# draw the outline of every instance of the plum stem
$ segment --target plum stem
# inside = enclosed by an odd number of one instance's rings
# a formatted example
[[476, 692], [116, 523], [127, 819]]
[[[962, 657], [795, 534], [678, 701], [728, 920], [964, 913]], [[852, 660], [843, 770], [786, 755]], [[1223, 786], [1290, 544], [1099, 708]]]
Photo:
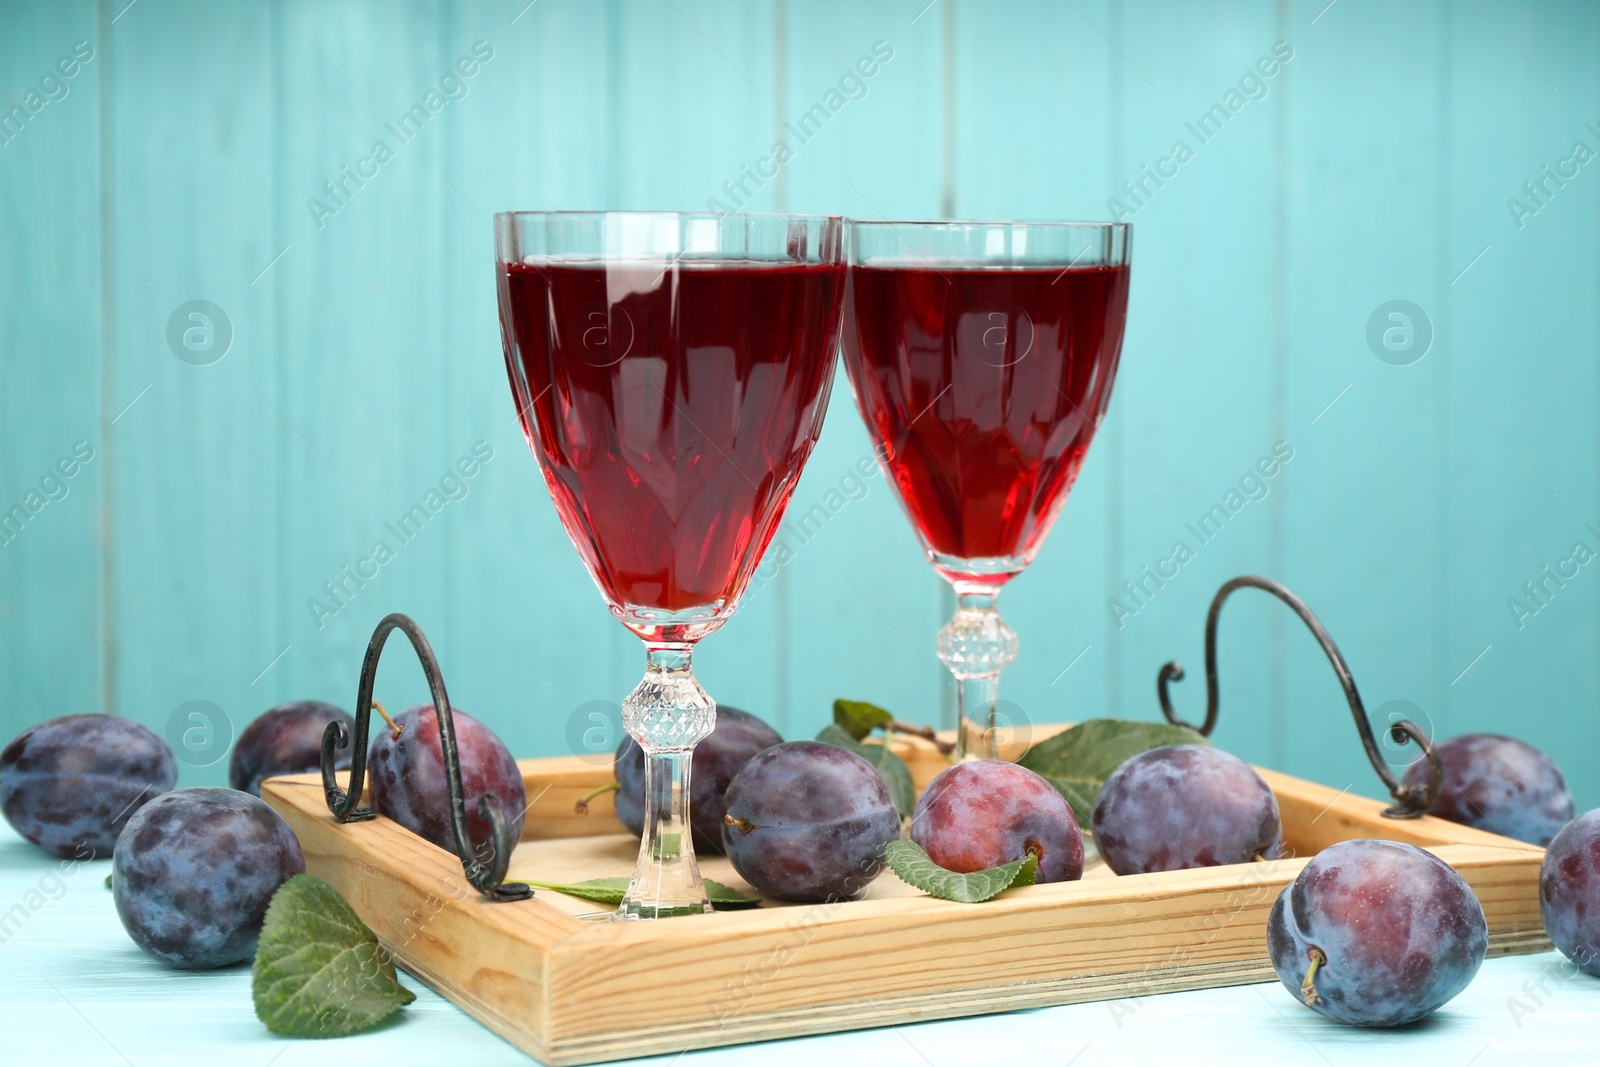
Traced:
[[939, 739], [933, 727], [929, 726], [917, 726], [896, 719], [888, 722], [889, 731], [902, 733], [922, 738], [933, 743], [941, 754], [947, 756], [953, 752], [956, 746], [953, 742], [949, 742]]
[[403, 727], [397, 724], [386, 711], [380, 701], [373, 701], [373, 707], [393, 731], [395, 737], [397, 738], [403, 733]]
[[606, 793], [620, 790], [620, 783], [612, 782], [595, 789], [581, 797], [575, 803], [574, 808], [575, 814], [587, 815], [589, 802]]
[[742, 832], [747, 834], [760, 827], [752, 823], [742, 819], [737, 818], [731, 814], [725, 814], [724, 819], [726, 824], [737, 828]]
[[1301, 985], [1301, 999], [1306, 1006], [1314, 1006], [1320, 999], [1315, 986], [1315, 976], [1319, 967], [1327, 963], [1326, 957], [1320, 948], [1311, 945], [1308, 950], [1309, 966]]

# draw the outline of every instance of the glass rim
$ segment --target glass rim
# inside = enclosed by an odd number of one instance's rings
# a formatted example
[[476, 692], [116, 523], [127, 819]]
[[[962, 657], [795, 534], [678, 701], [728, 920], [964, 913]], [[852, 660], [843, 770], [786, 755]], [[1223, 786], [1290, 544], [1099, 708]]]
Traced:
[[959, 229], [975, 227], [1115, 229], [1132, 230], [1133, 223], [1120, 221], [991, 219], [857, 219], [834, 213], [792, 212], [720, 212], [700, 210], [650, 209], [567, 209], [563, 210], [520, 209], [494, 212], [494, 220], [524, 217], [594, 219], [616, 216], [645, 217], [669, 217], [689, 220], [744, 218], [760, 220], [786, 219], [799, 221], [836, 220], [853, 227], [913, 227], [921, 229]]
[[921, 230], [954, 230], [987, 227], [1023, 228], [1036, 229], [1060, 229], [1069, 228], [1131, 231], [1133, 224], [1129, 222], [1113, 221], [1010, 220], [1001, 219], [987, 220], [862, 220], [845, 218], [851, 229], [869, 227], [915, 228]]
[[836, 220], [844, 224], [851, 220], [839, 214], [770, 212], [733, 212], [634, 209], [579, 209], [575, 210], [512, 210], [496, 212], [493, 217], [496, 221], [521, 217], [595, 219], [617, 216], [646, 217], [665, 217], [690, 220], [754, 219], [759, 220], [825, 221]]

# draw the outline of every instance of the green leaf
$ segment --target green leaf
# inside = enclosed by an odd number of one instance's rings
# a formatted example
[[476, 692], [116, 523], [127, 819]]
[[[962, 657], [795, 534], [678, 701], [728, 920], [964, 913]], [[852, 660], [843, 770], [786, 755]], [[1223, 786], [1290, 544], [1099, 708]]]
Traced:
[[[527, 880], [523, 883], [604, 904], [613, 905], [620, 904], [630, 883], [628, 876], [594, 879], [576, 883], [561, 883]], [[710, 879], [702, 879], [712, 907], [718, 910], [729, 910], [759, 906], [761, 901]]]
[[830, 724], [819, 733], [816, 741], [847, 750], [865, 759], [876, 767], [884, 779], [897, 810], [903, 819], [911, 816], [915, 803], [915, 792], [910, 770], [901, 758], [893, 753], [886, 743], [876, 741], [862, 744], [837, 724]]
[[1184, 744], [1210, 745], [1204, 737], [1190, 728], [1171, 724], [1110, 719], [1093, 719], [1081, 723], [1029, 748], [1017, 762], [1049, 780], [1067, 800], [1082, 826], [1087, 828], [1096, 798], [1107, 777], [1127, 759], [1154, 748]]
[[971, 903], [985, 901], [1014, 886], [1033, 885], [1036, 877], [1037, 857], [1031, 854], [1019, 860], [1000, 866], [966, 874], [949, 871], [935, 863], [920, 846], [909, 840], [891, 841], [886, 848], [886, 861], [891, 870], [906, 883], [940, 899]]
[[887, 727], [893, 720], [893, 716], [889, 711], [867, 702], [836, 699], [833, 706], [833, 714], [835, 723], [855, 740], [863, 740], [875, 729], [881, 726]]
[[296, 875], [279, 887], [269, 905], [258, 944], [252, 978], [252, 995], [257, 1015], [273, 1033], [294, 1037], [336, 1037], [369, 1029], [403, 1005], [411, 1003], [416, 996], [398, 982], [392, 958], [341, 895], [331, 885], [306, 875]]
[[710, 879], [703, 879], [708, 898], [716, 910], [733, 910], [761, 906], [760, 898], [748, 896], [730, 887]]

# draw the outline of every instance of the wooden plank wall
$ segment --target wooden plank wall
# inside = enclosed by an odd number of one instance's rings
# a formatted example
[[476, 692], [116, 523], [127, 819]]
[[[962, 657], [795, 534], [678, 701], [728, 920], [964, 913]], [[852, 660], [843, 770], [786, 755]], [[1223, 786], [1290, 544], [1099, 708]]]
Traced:
[[[490, 722], [521, 756], [612, 746], [616, 703], [641, 670], [637, 644], [608, 617], [563, 533], [516, 427], [500, 361], [488, 216], [505, 208], [702, 208], [881, 41], [893, 55], [745, 206], [865, 217], [1103, 218], [1120, 203], [1135, 223], [1135, 282], [1121, 376], [1105, 429], [1039, 562], [1004, 598], [1023, 653], [1004, 683], [1010, 715], [1036, 721], [1154, 713], [1155, 669], [1174, 655], [1199, 668], [1204, 611], [1216, 586], [1241, 571], [1281, 576], [1319, 610], [1382, 716], [1407, 707], [1440, 734], [1502, 729], [1558, 754], [1585, 807], [1600, 800], [1600, 689], [1594, 677], [1600, 571], [1572, 561], [1576, 541], [1600, 552], [1600, 399], [1596, 166], [1547, 181], [1579, 141], [1600, 153], [1596, 9], [1581, 3], [1054, 3], [545, 0], [252, 4], [0, 3], [0, 97], [6, 109], [47, 98], [0, 151], [0, 510], [46, 501], [0, 549], [0, 735], [69, 710], [110, 709], [164, 729], [209, 706], [221, 735], [284, 698], [352, 700], [362, 647], [382, 612], [407, 610], [433, 637], [457, 703]], [[881, 476], [854, 476], [870, 447], [841, 375], [826, 431], [794, 500], [800, 510], [846, 498], [819, 530], [787, 530], [792, 561], [764, 568], [738, 618], [703, 646], [699, 670], [714, 696], [770, 717], [788, 737], [815, 733], [836, 695], [875, 699], [911, 719], [948, 722], [953, 699], [931, 641], [950, 607]], [[1253, 761], [1369, 794], [1373, 788], [1327, 665], [1285, 613], [1247, 593], [1224, 614], [1222, 743]], [[1369, 319], [1393, 299], [1422, 307], [1433, 337], [1425, 358], [1404, 367], [1381, 361], [1368, 346]], [[222, 308], [229, 350], [174, 355], [168, 322], [195, 299]], [[1293, 456], [1214, 537], [1190, 529], [1277, 446]], [[421, 694], [420, 674], [397, 655], [378, 692], [402, 706]], [[220, 746], [182, 754], [188, 784], [221, 781]], [[389, 128], [432, 90], [448, 103], [404, 140]], [[433, 490], [447, 503], [407, 540], [389, 528]], [[69, 479], [39, 483], [80, 441], [94, 456]], [[1194, 556], [1158, 588], [1145, 577], [1183, 541]], [[345, 578], [382, 540], [394, 553], [364, 585]], [[39, 85], [78, 44], [94, 53], [70, 79]], [[345, 177], [381, 140], [391, 155], [359, 186]], [[1194, 126], [1232, 91], [1240, 106], [1203, 139]], [[1177, 687], [1186, 715], [1202, 714], [1203, 680]], [[475, 73], [440, 83], [463, 56]], [[479, 449], [472, 478], [450, 475]]]

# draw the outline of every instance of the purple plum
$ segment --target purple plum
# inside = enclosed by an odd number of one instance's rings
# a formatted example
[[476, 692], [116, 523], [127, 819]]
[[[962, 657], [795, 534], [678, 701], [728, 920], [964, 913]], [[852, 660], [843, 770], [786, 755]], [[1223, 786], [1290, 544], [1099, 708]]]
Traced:
[[1584, 971], [1600, 977], [1600, 808], [1586, 813], [1571, 821], [1557, 833], [1550, 843], [1542, 862], [1540, 879], [1541, 913], [1545, 930], [1558, 949]]
[[[1558, 768], [1543, 752], [1519, 740], [1495, 734], [1475, 733], [1451, 738], [1435, 746], [1444, 769], [1442, 787], [1429, 812], [1439, 817], [1543, 847], [1575, 814], [1575, 803]], [[1406, 785], [1426, 785], [1429, 773], [1427, 761], [1421, 757], [1407, 769], [1404, 779]]]
[[1108, 866], [1118, 874], [1147, 873], [1204, 867], [1276, 858], [1281, 848], [1281, 820], [1276, 798], [1263, 779], [1246, 762], [1220, 749], [1199, 745], [1177, 745], [1148, 750], [1125, 761], [1105, 781], [1090, 817], [1095, 843]]
[[854, 753], [815, 741], [793, 741], [770, 747], [751, 758], [727, 786], [723, 846], [737, 873], [764, 894], [780, 899], [803, 902], [842, 900], [857, 896], [882, 870], [886, 845], [900, 836], [900, 819], [883, 778], [872, 764]]
[[56, 855], [81, 859], [110, 856], [118, 838], [132, 815], [143, 805], [174, 788], [178, 764], [165, 740], [132, 719], [99, 714], [77, 714], [50, 720], [27, 729], [0, 751], [0, 811], [21, 836]]
[[302, 851], [289, 825], [262, 800], [231, 788], [196, 787], [165, 793], [141, 807], [129, 822], [114, 851], [112, 889], [118, 915], [131, 938], [149, 955], [178, 968], [214, 968], [251, 960], [270, 899], [283, 882], [306, 870]]
[[[432, 704], [416, 704], [394, 717], [394, 727], [382, 723], [368, 751], [369, 786], [375, 810], [451, 853], [457, 851], [442, 757], [437, 712]], [[491, 792], [501, 805], [513, 843], [520, 838], [528, 802], [520, 770], [505, 745], [486, 725], [452, 706], [452, 712], [472, 853], [486, 863], [492, 848], [490, 824], [477, 813], [478, 797]]]
[[1334, 844], [1318, 853], [1274, 902], [1268, 920], [1268, 950], [1281, 983], [1305, 1005], [1337, 1021], [1359, 1026], [1392, 1027], [1417, 1021], [1440, 1007], [1467, 987], [1485, 958], [1489, 936], [1482, 907], [1464, 880], [1442, 860], [1410, 844], [1359, 838]]
[[[322, 738], [327, 725], [333, 721], [341, 721], [353, 734], [355, 723], [351, 716], [336, 706], [318, 701], [299, 701], [281, 704], [265, 712], [250, 723], [240, 735], [232, 752], [229, 769], [229, 784], [235, 789], [259, 796], [261, 783], [266, 777], [313, 772], [320, 769]], [[336, 769], [349, 769], [351, 757], [347, 749], [335, 762]]]

